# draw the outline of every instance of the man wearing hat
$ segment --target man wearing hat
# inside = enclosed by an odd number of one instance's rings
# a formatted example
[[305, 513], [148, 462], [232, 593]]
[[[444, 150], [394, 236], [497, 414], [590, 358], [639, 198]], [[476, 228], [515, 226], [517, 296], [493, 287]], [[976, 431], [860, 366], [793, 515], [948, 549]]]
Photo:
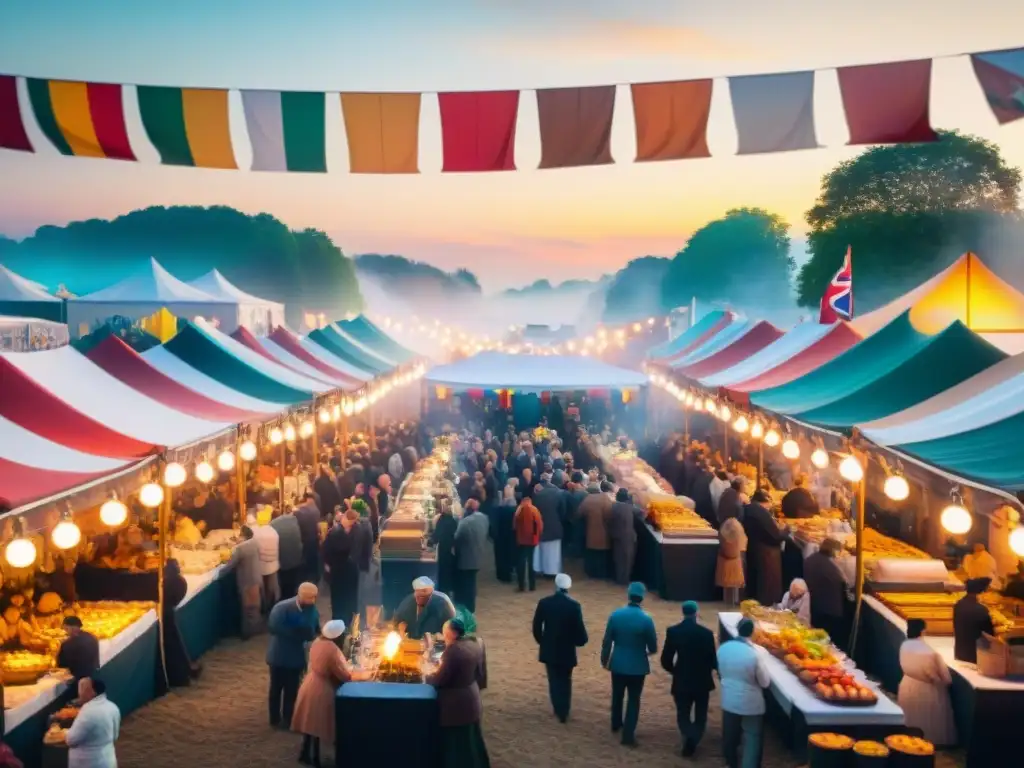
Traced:
[[673, 678], [671, 691], [677, 710], [677, 723], [683, 739], [682, 756], [687, 757], [693, 756], [706, 728], [710, 692], [715, 688], [712, 673], [718, 669], [714, 633], [698, 623], [698, 604], [694, 601], [685, 601], [682, 606], [683, 620], [678, 624], [668, 628], [661, 656], [661, 665]]
[[539, 646], [539, 661], [545, 665], [549, 684], [549, 695], [555, 714], [563, 724], [567, 721], [571, 706], [573, 669], [577, 666], [577, 648], [587, 645], [588, 637], [580, 604], [568, 595], [573, 580], [566, 574], [560, 572], [555, 579], [556, 593], [543, 598], [538, 602], [533, 620], [533, 635]]
[[[641, 606], [646, 593], [645, 586], [639, 582], [632, 582], [627, 589], [628, 605], [612, 612], [607, 623], [601, 650], [601, 664], [612, 673], [611, 727], [613, 732], [622, 731], [622, 745], [636, 746], [635, 731], [640, 713], [640, 700], [646, 677], [650, 672], [649, 656], [657, 652], [657, 635], [653, 619]], [[623, 701], [628, 693], [628, 698], [623, 719]]]
[[448, 596], [441, 592], [435, 590], [434, 581], [424, 576], [412, 581], [413, 593], [404, 598], [396, 610], [393, 618], [400, 632], [407, 634], [410, 639], [422, 639], [426, 634], [440, 634], [445, 622], [455, 617], [455, 608]]

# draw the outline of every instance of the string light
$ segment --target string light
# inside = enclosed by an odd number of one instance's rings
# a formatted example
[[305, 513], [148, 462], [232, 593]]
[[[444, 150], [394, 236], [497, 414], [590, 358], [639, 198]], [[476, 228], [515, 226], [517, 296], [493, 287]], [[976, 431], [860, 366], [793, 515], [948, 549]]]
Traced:
[[965, 534], [970, 531], [973, 525], [973, 519], [971, 514], [965, 507], [958, 503], [954, 502], [949, 505], [942, 511], [940, 519], [943, 528], [950, 533], [956, 535], [960, 535]]
[[731, 419], [731, 412], [727, 405], [723, 404], [719, 410], [718, 416], [722, 421], [727, 422]]
[[[100, 518], [104, 525], [113, 528], [122, 525], [128, 517], [128, 510], [125, 504], [114, 495], [100, 507]], [[139, 496], [141, 504], [148, 507], [157, 507], [163, 500], [164, 493], [162, 487], [156, 483], [149, 483], [141, 488]], [[155, 498], [155, 503], [148, 503]]]
[[902, 501], [908, 498], [910, 493], [910, 489], [908, 481], [901, 475], [892, 475], [886, 478], [883, 488], [884, 494], [890, 499], [896, 501]]
[[181, 486], [187, 479], [187, 473], [184, 467], [180, 463], [172, 462], [166, 465], [163, 474], [163, 482], [169, 488], [176, 488]]
[[234, 453], [229, 450], [224, 450], [218, 455], [217, 464], [220, 471], [225, 472], [229, 472], [233, 470], [236, 464], [235, 456]]
[[760, 439], [764, 437], [764, 428], [760, 421], [755, 421], [752, 425], [750, 429], [750, 434], [753, 439]]
[[800, 454], [800, 448], [798, 443], [790, 437], [782, 443], [782, 453], [785, 458], [789, 460], [795, 460], [799, 458]]
[[14, 525], [14, 538], [7, 545], [5, 549], [5, 561], [14, 568], [28, 568], [34, 564], [38, 554], [35, 544], [29, 539], [24, 536], [24, 524], [22, 518], [16, 518]]
[[195, 476], [201, 483], [209, 483], [213, 480], [215, 473], [211, 464], [205, 460], [195, 466]]
[[1011, 551], [1019, 557], [1024, 558], [1024, 526], [1019, 526], [1010, 533], [1009, 540], [1009, 544]]
[[68, 506], [62, 516], [60, 521], [56, 524], [51, 532], [51, 541], [58, 549], [65, 550], [70, 549], [78, 545], [81, 540], [81, 531], [77, 524], [73, 521], [70, 506]]
[[256, 459], [258, 451], [257, 452], [257, 447], [254, 442], [250, 440], [246, 440], [239, 446], [239, 456], [243, 461], [250, 462]]
[[856, 457], [852, 455], [848, 455], [839, 463], [839, 474], [846, 480], [852, 483], [858, 483], [864, 478], [864, 470], [861, 464]]
[[829, 466], [829, 454], [822, 448], [816, 448], [812, 453], [810, 458], [813, 465], [819, 469], [824, 469]]
[[321, 424], [328, 424], [331, 420], [331, 412], [325, 407], [321, 407], [318, 412], [318, 418]]
[[315, 430], [315, 426], [312, 420], [309, 420], [302, 423], [300, 427], [300, 435], [303, 439], [307, 439], [312, 436]]
[[346, 398], [346, 399], [342, 401], [342, 413], [347, 417], [353, 416], [354, 410], [354, 405], [352, 401]]
[[341, 406], [337, 404], [332, 407], [331, 417], [334, 422], [336, 422], [340, 420], [342, 413]]

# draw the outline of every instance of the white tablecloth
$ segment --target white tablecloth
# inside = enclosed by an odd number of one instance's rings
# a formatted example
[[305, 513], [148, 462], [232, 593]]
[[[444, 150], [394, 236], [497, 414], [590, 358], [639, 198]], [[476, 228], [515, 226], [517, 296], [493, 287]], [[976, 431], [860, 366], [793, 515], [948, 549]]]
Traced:
[[[5, 733], [12, 731], [30, 717], [55, 701], [67, 688], [70, 675], [62, 669], [51, 673], [31, 686], [7, 686], [4, 691], [6, 708], [5, 716]], [[139, 619], [113, 638], [101, 640], [99, 644], [101, 666], [105, 665], [115, 656], [139, 638], [157, 622], [156, 610], [150, 610]]]
[[186, 604], [201, 591], [230, 571], [230, 564], [223, 564], [203, 574], [182, 574], [188, 586], [187, 592], [185, 597], [177, 607], [180, 608]]
[[[957, 672], [976, 690], [996, 690], [1024, 692], [1024, 682], [1011, 681], [980, 675], [975, 664], [954, 660], [954, 638], [947, 636], [933, 636], [925, 635], [922, 639], [942, 656], [948, 666]], [[873, 596], [865, 595], [863, 600], [874, 610], [895, 626], [905, 635], [907, 628], [907, 622]]]
[[649, 523], [644, 523], [650, 531], [654, 538], [658, 543], [667, 545], [686, 544], [712, 545], [717, 546], [719, 542], [716, 531], [709, 536], [679, 537], [665, 537], [662, 532], [653, 528]]
[[[902, 709], [871, 684], [866, 683], [861, 672], [856, 674], [860, 681], [878, 692], [878, 703], [869, 707], [851, 707], [832, 705], [820, 699], [805, 686], [782, 662], [765, 651], [764, 656], [771, 680], [770, 691], [785, 713], [790, 715], [794, 706], [802, 713], [808, 725], [818, 726], [881, 725], [904, 725], [904, 715]], [[737, 633], [736, 627], [743, 615], [737, 612], [719, 613], [719, 621], [729, 635], [735, 637]]]

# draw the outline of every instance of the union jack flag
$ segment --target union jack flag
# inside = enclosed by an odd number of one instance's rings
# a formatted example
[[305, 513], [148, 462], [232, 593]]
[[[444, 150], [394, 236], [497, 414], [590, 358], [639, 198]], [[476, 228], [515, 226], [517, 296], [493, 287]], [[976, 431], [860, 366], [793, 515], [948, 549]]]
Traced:
[[853, 316], [852, 250], [849, 245], [841, 267], [830, 281], [821, 300], [819, 323], [830, 324], [843, 320], [850, 321]]

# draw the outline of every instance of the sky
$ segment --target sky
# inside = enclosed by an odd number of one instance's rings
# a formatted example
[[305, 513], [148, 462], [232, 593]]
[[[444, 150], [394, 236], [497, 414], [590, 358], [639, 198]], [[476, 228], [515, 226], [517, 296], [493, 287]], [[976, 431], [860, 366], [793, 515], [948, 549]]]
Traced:
[[[40, 226], [93, 217], [107, 218], [149, 205], [226, 204], [250, 213], [270, 212], [294, 228], [316, 227], [327, 231], [346, 253], [397, 253], [448, 269], [467, 267], [479, 276], [486, 290], [526, 284], [542, 277], [557, 281], [610, 273], [639, 255], [673, 255], [694, 230], [735, 206], [762, 206], [790, 221], [799, 259], [804, 212], [812, 205], [824, 173], [861, 150], [844, 146], [848, 138], [834, 70], [826, 69], [817, 77], [815, 110], [821, 150], [738, 158], [725, 77], [940, 56], [933, 69], [932, 122], [938, 128], [957, 128], [998, 142], [1008, 162], [1024, 167], [1024, 120], [1000, 128], [986, 106], [967, 58], [956, 54], [1024, 46], [1019, 0], [972, 0], [967, 24], [961, 0], [825, 2], [818, 0], [644, 0], [366, 0], [354, 4], [331, 0], [181, 0], [171, 3], [108, 0], [72, 3], [49, 0], [6, 0], [0, 6], [0, 73], [92, 81], [206, 87], [341, 91], [409, 91], [484, 90], [619, 84], [612, 144], [615, 166], [537, 171], [540, 149], [535, 100], [530, 92], [521, 99], [515, 173], [441, 175], [439, 108], [432, 94], [423, 98], [419, 176], [349, 175], [340, 108], [328, 111], [328, 173], [319, 175], [161, 167], [142, 129], [133, 89], [126, 89], [126, 117], [139, 163], [60, 157], [27, 117], [37, 154], [0, 151], [0, 232], [23, 238]], [[637, 164], [627, 83], [717, 77], [708, 134], [711, 159]], [[245, 168], [250, 156], [237, 92], [232, 95], [232, 124], [239, 164]]]

